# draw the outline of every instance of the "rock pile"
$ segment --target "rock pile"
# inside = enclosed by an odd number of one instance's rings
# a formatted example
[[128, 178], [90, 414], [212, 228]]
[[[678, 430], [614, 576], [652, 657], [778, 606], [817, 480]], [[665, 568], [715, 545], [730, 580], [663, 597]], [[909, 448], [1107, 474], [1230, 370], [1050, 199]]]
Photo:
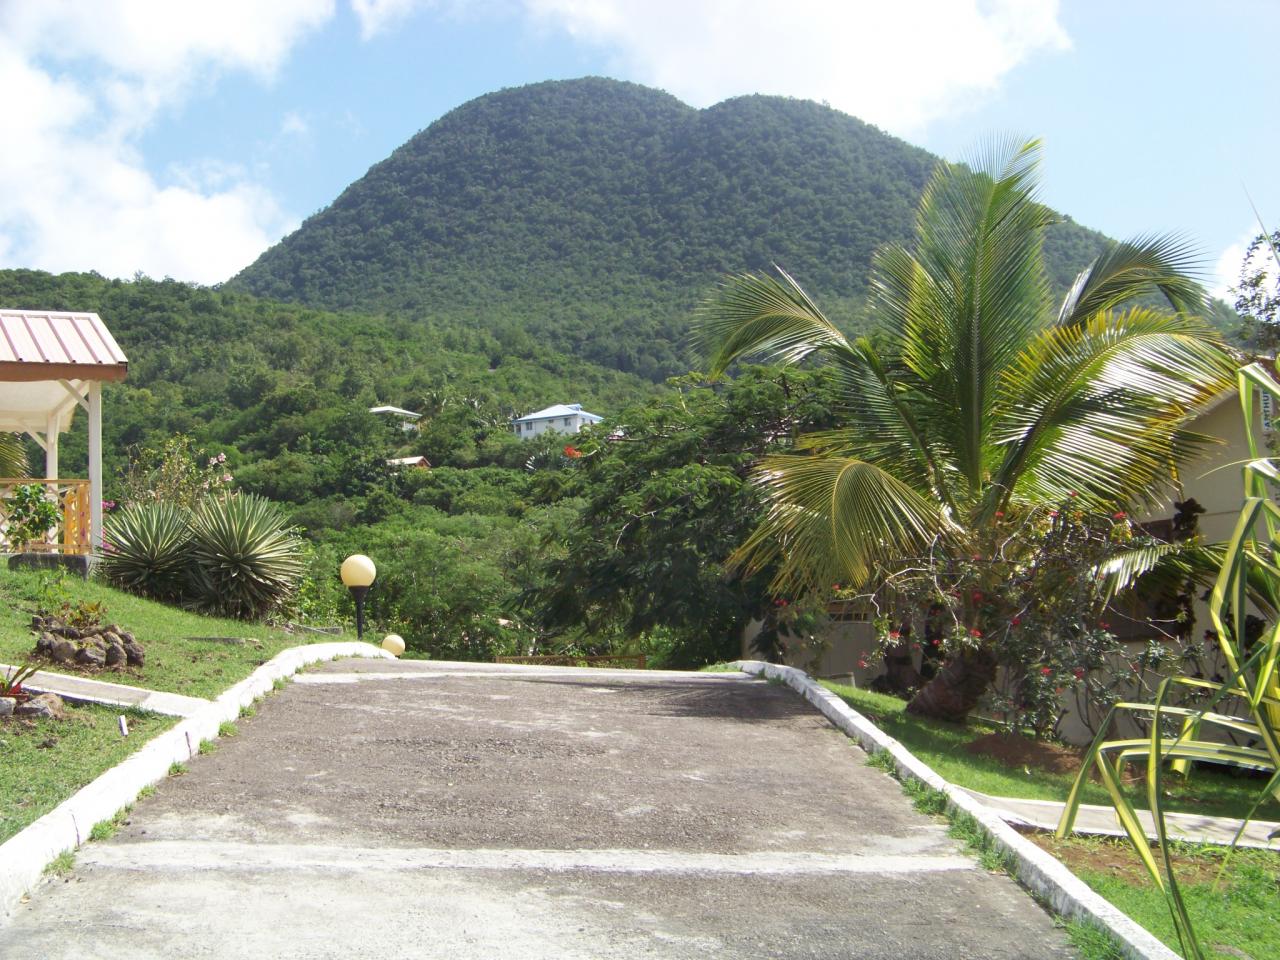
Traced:
[[36, 615], [32, 619], [32, 630], [37, 633], [36, 652], [57, 663], [76, 664], [90, 668], [107, 668], [118, 669], [127, 666], [142, 666], [145, 662], [145, 652], [132, 633], [115, 625], [98, 625], [79, 628], [71, 627], [57, 617]]

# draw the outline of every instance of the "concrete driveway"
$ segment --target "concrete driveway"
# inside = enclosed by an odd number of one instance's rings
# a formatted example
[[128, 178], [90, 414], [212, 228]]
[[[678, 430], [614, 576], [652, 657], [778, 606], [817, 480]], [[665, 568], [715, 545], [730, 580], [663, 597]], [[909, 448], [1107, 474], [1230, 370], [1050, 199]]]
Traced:
[[735, 674], [674, 674], [345, 660], [301, 675], [219, 746], [141, 802], [117, 837], [82, 848], [72, 877], [43, 885], [0, 935], [0, 956], [83, 958], [489, 958], [587, 960], [607, 958], [1054, 958], [1075, 956], [1048, 916], [1006, 876], [985, 873], [934, 821], [913, 812], [893, 779], [864, 764], [864, 754], [788, 689]]

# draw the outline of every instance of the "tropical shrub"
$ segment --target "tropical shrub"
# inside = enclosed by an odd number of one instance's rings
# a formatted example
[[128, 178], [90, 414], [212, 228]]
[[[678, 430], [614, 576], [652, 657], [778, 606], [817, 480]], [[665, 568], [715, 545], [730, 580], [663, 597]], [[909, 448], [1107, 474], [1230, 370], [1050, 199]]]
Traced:
[[59, 520], [58, 506], [43, 484], [34, 483], [16, 486], [4, 506], [7, 514], [6, 539], [11, 550], [20, 551], [30, 542], [42, 540]]
[[165, 502], [192, 509], [204, 498], [230, 489], [233, 479], [223, 453], [207, 456], [204, 451], [195, 449], [193, 438], [177, 433], [158, 446], [136, 446], [130, 450], [129, 463], [118, 483], [119, 501], [124, 504], [158, 502]]
[[[1082, 511], [1103, 516], [1152, 506], [1172, 491], [1174, 466], [1197, 446], [1186, 428], [1195, 410], [1230, 386], [1234, 363], [1217, 336], [1199, 318], [1204, 292], [1186, 273], [1193, 260], [1184, 245], [1166, 238], [1144, 238], [1113, 245], [1080, 274], [1061, 303], [1054, 299], [1044, 271], [1043, 236], [1056, 218], [1036, 198], [1036, 142], [978, 157], [970, 166], [940, 165], [920, 200], [914, 246], [890, 245], [876, 254], [871, 315], [881, 329], [876, 338], [848, 338], [791, 277], [747, 274], [730, 279], [705, 314], [702, 332], [716, 374], [740, 359], [757, 356], [794, 365], [811, 356], [828, 362], [837, 374], [839, 426], [800, 437], [793, 452], [766, 455], [754, 475], [766, 505], [763, 519], [735, 555], [736, 566], [748, 575], [775, 568], [774, 589], [793, 596], [836, 582], [867, 589], [920, 567], [977, 557], [979, 563], [1002, 558], [1007, 540], [995, 520], [1029, 516], [1075, 494]], [[994, 681], [1000, 661], [992, 640], [1002, 632], [1004, 612], [973, 601], [971, 592], [961, 603], [945, 664], [911, 699], [911, 712], [962, 723]], [[979, 582], [974, 589], [986, 596], [999, 584]], [[1173, 310], [1148, 305], [1159, 294]]]
[[[1068, 798], [1056, 833], [1060, 838], [1072, 832], [1084, 782], [1096, 771], [1109, 793], [1121, 824], [1156, 885], [1165, 894], [1184, 955], [1192, 960], [1202, 960], [1207, 956], [1196, 935], [1174, 871], [1164, 812], [1164, 781], [1170, 766], [1184, 774], [1194, 760], [1268, 776], [1253, 809], [1270, 797], [1280, 798], [1280, 599], [1280, 505], [1271, 497], [1280, 474], [1272, 458], [1263, 457], [1253, 429], [1255, 389], [1280, 402], [1280, 385], [1257, 363], [1238, 372], [1237, 382], [1251, 458], [1244, 468], [1244, 503], [1211, 594], [1209, 612], [1226, 669], [1222, 682], [1184, 675], [1163, 679], [1151, 703], [1117, 703], [1089, 750]], [[1124, 765], [1145, 763], [1145, 797], [1152, 815], [1157, 843], [1154, 850], [1131, 802], [1121, 786]], [[1113, 739], [1112, 719], [1135, 715], [1149, 722], [1150, 734], [1143, 739]], [[1189, 690], [1208, 701], [1195, 708], [1172, 704], [1178, 690]], [[1270, 621], [1260, 633], [1249, 628], [1254, 609], [1267, 615]]]
[[130, 592], [163, 600], [177, 600], [186, 590], [191, 535], [189, 525], [192, 511], [177, 503], [159, 500], [151, 502], [135, 502], [109, 514], [104, 521], [105, 546], [100, 565], [102, 575], [111, 583]]
[[206, 498], [190, 515], [189, 577], [192, 600], [196, 606], [210, 612], [245, 619], [260, 618], [287, 602], [296, 589], [304, 570], [300, 541], [276, 505], [256, 495], [246, 494], [220, 498]]

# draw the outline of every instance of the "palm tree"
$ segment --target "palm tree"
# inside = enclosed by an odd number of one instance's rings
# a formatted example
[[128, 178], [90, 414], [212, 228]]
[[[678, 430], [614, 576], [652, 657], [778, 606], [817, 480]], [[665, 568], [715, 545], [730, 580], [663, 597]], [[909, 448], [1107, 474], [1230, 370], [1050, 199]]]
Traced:
[[[871, 303], [879, 330], [874, 338], [846, 338], [791, 277], [748, 274], [731, 278], [705, 310], [699, 330], [716, 375], [747, 354], [793, 365], [815, 355], [834, 366], [844, 395], [843, 426], [803, 438], [795, 452], [764, 458], [756, 474], [768, 500], [766, 516], [734, 558], [747, 571], [778, 564], [775, 590], [795, 593], [834, 581], [870, 586], [910, 558], [983, 557], [997, 549], [992, 530], [997, 514], [1029, 512], [1071, 497], [1085, 509], [1130, 511], [1155, 504], [1170, 489], [1174, 463], [1202, 441], [1184, 429], [1198, 407], [1231, 384], [1235, 365], [1216, 336], [1195, 315], [1203, 304], [1201, 288], [1186, 274], [1192, 260], [1185, 244], [1152, 236], [1113, 245], [1078, 276], [1062, 303], [1055, 303], [1043, 267], [1042, 237], [1055, 215], [1035, 199], [1039, 143], [996, 146], [967, 166], [939, 165], [919, 203], [913, 249], [894, 244], [876, 254]], [[960, 648], [915, 696], [909, 709], [926, 715], [962, 721], [991, 684], [997, 663], [987, 640]], [[979, 607], [966, 607], [962, 616], [973, 637], [992, 636]]]
[[20, 478], [26, 476], [27, 466], [27, 460], [25, 448], [21, 436], [17, 434], [0, 432], [0, 477]]

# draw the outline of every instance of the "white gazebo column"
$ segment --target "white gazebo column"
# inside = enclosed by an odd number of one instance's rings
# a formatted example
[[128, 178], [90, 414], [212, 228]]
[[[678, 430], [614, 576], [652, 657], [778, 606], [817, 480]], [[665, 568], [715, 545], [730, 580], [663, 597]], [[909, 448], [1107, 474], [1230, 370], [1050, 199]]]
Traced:
[[55, 414], [51, 413], [47, 418], [44, 444], [46, 468], [46, 479], [53, 480], [58, 478], [59, 466], [59, 451], [58, 447], [59, 435], [59, 420]]
[[93, 380], [88, 385], [88, 467], [90, 486], [90, 546], [92, 551], [96, 553], [102, 549], [102, 527], [103, 523], [102, 510], [103, 489], [102, 480], [102, 410], [101, 381]]

